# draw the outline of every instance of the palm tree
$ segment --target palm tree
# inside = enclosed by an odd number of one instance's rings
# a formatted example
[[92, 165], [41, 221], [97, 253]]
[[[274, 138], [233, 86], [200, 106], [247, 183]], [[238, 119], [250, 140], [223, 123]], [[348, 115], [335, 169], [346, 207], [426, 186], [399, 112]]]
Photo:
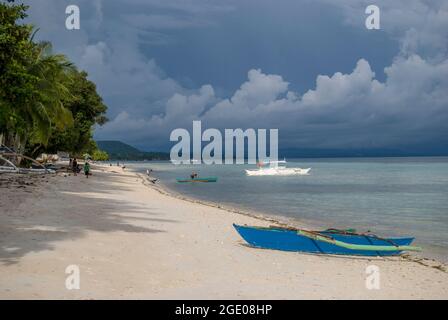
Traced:
[[67, 59], [64, 55], [57, 54], [55, 55], [51, 53], [51, 44], [47, 42], [43, 42], [35, 45], [35, 52], [27, 68], [28, 73], [34, 78], [34, 85], [32, 97], [25, 105], [19, 106], [21, 115], [29, 126], [31, 131], [21, 137], [22, 146], [29, 137], [35, 145], [46, 145], [51, 134], [52, 126], [59, 128], [73, 125], [73, 118], [71, 112], [63, 106], [63, 101], [71, 98], [69, 87], [72, 80], [71, 75], [75, 68]]

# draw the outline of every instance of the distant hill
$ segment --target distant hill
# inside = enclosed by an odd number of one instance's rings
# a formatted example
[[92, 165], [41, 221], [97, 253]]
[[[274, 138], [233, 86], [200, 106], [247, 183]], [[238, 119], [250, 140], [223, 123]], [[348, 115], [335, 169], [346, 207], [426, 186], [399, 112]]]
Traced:
[[136, 160], [134, 161], [143, 160], [169, 160], [169, 153], [161, 152], [146, 152], [139, 150], [136, 148], [120, 141], [96, 141], [99, 149], [107, 152], [111, 160]]

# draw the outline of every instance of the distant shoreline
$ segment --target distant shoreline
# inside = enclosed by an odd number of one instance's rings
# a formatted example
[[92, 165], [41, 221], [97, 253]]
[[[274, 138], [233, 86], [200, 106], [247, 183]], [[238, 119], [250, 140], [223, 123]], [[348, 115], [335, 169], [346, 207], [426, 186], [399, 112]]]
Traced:
[[[279, 156], [278, 159], [295, 160], [326, 160], [349, 159], [363, 160], [374, 159], [378, 160], [382, 158], [387, 159], [404, 159], [402, 158], [411, 159], [413, 158], [418, 159], [424, 159], [433, 158], [437, 160], [447, 160], [441, 162], [448, 162], [448, 155], [403, 155], [401, 156], [308, 156], [301, 156], [297, 157], [291, 156]], [[172, 162], [168, 159], [138, 159], [140, 160], [133, 159], [111, 158], [112, 159], [102, 162], [107, 163], [114, 163], [118, 161], [121, 162], [156, 162]]]
[[[164, 195], [192, 203], [204, 205], [209, 207], [221, 209], [231, 213], [235, 213], [241, 215], [253, 218], [265, 222], [269, 222], [277, 226], [296, 228], [301, 228], [311, 230], [322, 230], [329, 227], [328, 226], [324, 226], [322, 221], [304, 221], [300, 219], [283, 215], [268, 213], [270, 212], [264, 212], [257, 209], [249, 209], [218, 202], [199, 199], [189, 195], [185, 195], [172, 189], [160, 180], [155, 184], [150, 181], [150, 177], [138, 171], [130, 170], [133, 172], [141, 179], [144, 185], [153, 189]], [[448, 266], [448, 262], [443, 262], [444, 258], [434, 253], [429, 253], [424, 251], [420, 253], [406, 253], [405, 256], [412, 260], [417, 259], [424, 259], [436, 261], [441, 264]]]
[[[162, 194], [170, 197], [182, 200], [224, 210], [230, 212], [238, 214], [257, 219], [261, 221], [265, 221], [270, 222], [279, 226], [293, 227], [291, 224], [292, 221], [286, 222], [291, 219], [287, 217], [281, 216], [276, 216], [254, 210], [245, 210], [241, 208], [233, 207], [229, 205], [216, 202], [208, 201], [199, 199], [189, 196], [184, 195], [175, 191], [171, 189], [165, 184], [162, 182], [155, 184], [150, 181], [148, 177], [141, 173], [135, 172], [142, 180], [144, 185], [158, 191]], [[312, 226], [300, 223], [300, 227], [297, 223], [294, 227], [309, 228]]]

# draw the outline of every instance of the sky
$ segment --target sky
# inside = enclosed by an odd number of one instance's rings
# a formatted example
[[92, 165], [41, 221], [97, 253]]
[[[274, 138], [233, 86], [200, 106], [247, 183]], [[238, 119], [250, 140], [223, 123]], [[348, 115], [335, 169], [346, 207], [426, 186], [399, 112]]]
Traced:
[[[441, 0], [339, 0], [44, 0], [23, 2], [30, 4], [28, 22], [39, 28], [36, 39], [52, 41], [55, 52], [64, 53], [82, 69], [86, 70], [107, 105], [109, 122], [94, 132], [97, 140], [120, 140], [144, 150], [168, 150], [174, 143], [169, 141], [170, 132], [176, 128], [192, 129], [192, 120], [201, 120], [203, 128], [248, 128], [279, 129], [279, 149], [379, 150], [383, 149], [430, 154], [448, 154], [448, 2]], [[380, 30], [369, 30], [365, 27], [366, 7], [375, 3], [380, 9]], [[72, 4], [80, 8], [80, 30], [67, 30], [65, 8]]]

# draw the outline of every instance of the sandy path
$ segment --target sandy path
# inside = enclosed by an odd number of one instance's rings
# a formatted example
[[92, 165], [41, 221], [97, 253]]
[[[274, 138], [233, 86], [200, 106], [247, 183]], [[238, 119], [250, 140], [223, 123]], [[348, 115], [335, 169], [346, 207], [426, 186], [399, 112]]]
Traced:
[[[259, 299], [347, 298], [352, 299], [429, 298], [448, 299], [448, 273], [399, 258], [373, 259], [320, 256], [248, 248], [233, 229], [232, 223], [266, 225], [264, 221], [214, 208], [169, 197], [143, 185], [141, 179], [132, 173], [124, 173], [115, 167], [116, 173], [96, 170], [91, 178], [59, 176], [40, 181], [38, 185], [25, 188], [0, 188], [0, 298], [65, 298], [69, 299], [138, 298], [162, 299], [167, 298], [194, 299], [228, 298]], [[80, 269], [80, 290], [67, 290], [65, 286], [67, 265], [77, 265]], [[367, 290], [366, 285], [366, 267], [373, 264], [380, 268], [380, 290]]]

